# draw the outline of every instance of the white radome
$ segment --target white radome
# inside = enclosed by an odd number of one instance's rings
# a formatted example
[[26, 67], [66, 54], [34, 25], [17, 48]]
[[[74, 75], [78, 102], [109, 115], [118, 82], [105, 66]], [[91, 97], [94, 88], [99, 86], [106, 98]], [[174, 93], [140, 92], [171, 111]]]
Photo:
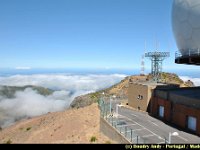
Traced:
[[190, 53], [198, 53], [200, 50], [200, 0], [174, 0], [172, 10], [172, 25], [173, 31], [177, 45], [178, 48], [182, 55], [187, 55]]

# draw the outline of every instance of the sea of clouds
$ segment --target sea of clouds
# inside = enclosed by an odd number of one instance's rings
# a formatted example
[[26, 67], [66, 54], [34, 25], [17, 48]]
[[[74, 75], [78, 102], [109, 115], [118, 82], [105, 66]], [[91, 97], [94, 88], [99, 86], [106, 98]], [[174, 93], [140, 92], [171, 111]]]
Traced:
[[48, 96], [44, 96], [39, 94], [35, 91], [30, 88], [26, 88], [24, 91], [20, 91], [15, 93], [15, 98], [9, 99], [4, 97], [0, 97], [0, 126], [5, 127], [12, 124], [18, 120], [25, 118], [32, 117], [48, 113], [49, 112], [61, 111], [69, 107], [70, 104], [76, 96], [85, 94], [109, 87], [119, 82], [126, 77], [126, 75], [120, 74], [113, 74], [105, 75], [103, 74], [99, 75], [95, 74], [81, 75], [59, 74], [36, 74], [32, 75], [14, 75], [6, 77], [0, 77], [0, 85], [16, 86], [20, 86], [31, 85], [40, 86], [51, 89], [56, 90], [52, 94]]

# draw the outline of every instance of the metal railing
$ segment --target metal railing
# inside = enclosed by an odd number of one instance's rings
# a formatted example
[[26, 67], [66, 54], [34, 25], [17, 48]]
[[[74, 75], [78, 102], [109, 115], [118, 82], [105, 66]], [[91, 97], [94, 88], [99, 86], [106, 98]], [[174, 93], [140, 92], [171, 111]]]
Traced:
[[145, 144], [145, 139], [140, 136], [137, 134], [136, 133], [134, 128], [131, 124], [129, 125], [125, 123], [125, 122], [121, 120], [123, 118], [121, 118], [114, 112], [110, 112], [110, 103], [106, 102], [101, 99], [98, 101], [100, 110], [101, 117], [105, 119], [112, 127], [114, 127], [117, 132], [118, 132], [129, 141], [132, 143], [141, 144]]
[[195, 56], [200, 56], [200, 49], [190, 49], [186, 50], [182, 49], [180, 51], [176, 51], [175, 53], [175, 57], [176, 59], [182, 57]]

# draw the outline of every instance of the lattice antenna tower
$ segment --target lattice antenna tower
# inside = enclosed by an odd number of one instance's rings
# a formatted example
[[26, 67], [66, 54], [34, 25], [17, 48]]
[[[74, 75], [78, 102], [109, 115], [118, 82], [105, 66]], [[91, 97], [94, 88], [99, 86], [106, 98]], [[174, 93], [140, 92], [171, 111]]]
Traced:
[[149, 52], [145, 53], [145, 57], [149, 58], [151, 61], [151, 73], [153, 77], [153, 80], [157, 82], [158, 82], [160, 78], [160, 74], [162, 71], [162, 64], [163, 60], [167, 58], [168, 57], [170, 57], [170, 53], [168, 52], [162, 52], [157, 51], [153, 52]]

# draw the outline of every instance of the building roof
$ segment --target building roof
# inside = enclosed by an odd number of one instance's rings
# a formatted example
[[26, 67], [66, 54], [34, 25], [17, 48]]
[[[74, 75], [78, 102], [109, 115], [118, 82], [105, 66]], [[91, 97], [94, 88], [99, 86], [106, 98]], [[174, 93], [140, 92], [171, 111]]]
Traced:
[[133, 81], [129, 83], [144, 85], [153, 86], [163, 85], [167, 85], [163, 83], [159, 83], [151, 81]]
[[200, 100], [200, 87], [186, 87], [184, 88], [171, 88], [161, 89], [157, 89], [160, 91], [173, 93], [173, 94], [182, 96], [186, 97]]
[[135, 81], [129, 83], [136, 84], [147, 86], [158, 89], [165, 89], [168, 88], [166, 89], [170, 88], [170, 89], [179, 87], [179, 85], [171, 84], [162, 83], [158, 82], [150, 81], [136, 81], [134, 82]]
[[189, 88], [180, 88], [172, 91], [172, 93], [177, 94], [175, 95], [180, 95], [186, 97], [192, 98], [198, 100], [200, 100], [200, 87], [193, 87]]
[[200, 108], [200, 87], [189, 87], [185, 88], [177, 88], [169, 89], [171, 88], [165, 89], [159, 89], [155, 91], [155, 96], [159, 97], [163, 99], [171, 101], [175, 103], [182, 104], [191, 107]]

